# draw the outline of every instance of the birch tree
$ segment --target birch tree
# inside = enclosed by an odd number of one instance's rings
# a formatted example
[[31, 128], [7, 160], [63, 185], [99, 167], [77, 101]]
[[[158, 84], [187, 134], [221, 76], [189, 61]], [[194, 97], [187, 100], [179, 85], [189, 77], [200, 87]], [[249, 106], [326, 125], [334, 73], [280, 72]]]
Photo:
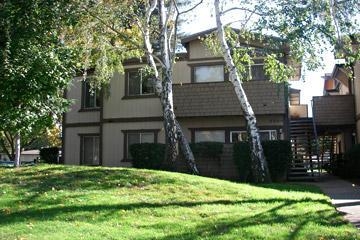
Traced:
[[[163, 112], [166, 147], [166, 162], [173, 162], [178, 156], [178, 145], [193, 173], [198, 173], [193, 155], [186, 138], [177, 120], [174, 112], [172, 87], [173, 79], [173, 66], [176, 58], [177, 36], [177, 19], [181, 13], [177, 1], [154, 0], [146, 1], [137, 0], [121, 2], [112, 1], [78, 2], [84, 16], [81, 22], [67, 33], [67, 38], [71, 40], [74, 45], [82, 46], [82, 63], [82, 68], [86, 70], [90, 67], [95, 67], [95, 76], [92, 83], [92, 87], [106, 87], [114, 71], [124, 72], [122, 62], [130, 58], [136, 57], [140, 59], [146, 55], [148, 68], [152, 71], [155, 93], [159, 96]], [[159, 48], [160, 53], [154, 52], [154, 44]]]
[[[223, 54], [230, 77], [246, 120], [252, 157], [252, 170], [255, 182], [265, 182], [270, 181], [266, 160], [264, 156], [256, 123], [255, 115], [242, 87], [242, 82], [250, 79], [248, 66], [252, 64], [251, 48], [245, 44], [241, 45], [241, 40], [245, 42], [264, 39], [264, 34], [270, 35], [270, 39], [277, 39], [270, 43], [271, 48], [285, 48], [287, 56], [280, 52], [274, 54], [269, 51], [264, 61], [264, 70], [272, 82], [286, 82], [295, 73], [290, 63], [304, 64], [308, 69], [315, 69], [320, 66], [323, 60], [320, 55], [326, 50], [327, 43], [331, 44], [334, 51], [338, 54], [342, 54], [351, 62], [359, 58], [359, 52], [354, 52], [350, 42], [358, 42], [359, 25], [357, 21], [360, 13], [360, 7], [356, 0], [338, 1], [334, 0], [326, 1], [318, 1], [276, 0], [271, 2], [262, 0], [249, 2], [240, 0], [234, 1], [227, 1], [213, 0], [216, 21], [217, 39], [209, 38], [205, 41], [214, 51]], [[237, 21], [238, 33], [225, 27]], [[231, 20], [224, 23], [223, 19], [228, 14], [237, 10], [237, 14], [232, 13]]]
[[[175, 63], [177, 43], [177, 21], [180, 13], [176, 1], [168, 1], [167, 3], [163, 0], [154, 0], [146, 3], [146, 8], [145, 21], [138, 20], [139, 26], [142, 32], [148, 63], [154, 71], [154, 84], [157, 94], [159, 95], [163, 111], [165, 135], [166, 136], [167, 156], [168, 161], [175, 161], [177, 157], [177, 144], [179, 141], [183, 155], [194, 173], [198, 173], [196, 166], [194, 157], [187, 140], [183, 133], [180, 125], [177, 121], [174, 112], [172, 82], [173, 84], [173, 64]], [[160, 45], [161, 52], [159, 56], [154, 55], [152, 44], [150, 40], [150, 21], [151, 17], [154, 13], [155, 9], [158, 9], [159, 27], [160, 32], [157, 36], [153, 36]], [[162, 79], [160, 77], [157, 67], [157, 63], [161, 65]]]
[[253, 110], [248, 100], [244, 90], [242, 86], [239, 73], [238, 73], [234, 62], [230, 52], [231, 50], [228, 45], [225, 36], [224, 24], [222, 23], [220, 15], [220, 11], [219, 0], [215, 0], [214, 3], [215, 7], [216, 21], [218, 36], [219, 41], [221, 46], [221, 50], [225, 60], [229, 74], [230, 80], [234, 87], [235, 92], [238, 98], [246, 120], [247, 124], [247, 131], [249, 135], [250, 150], [251, 152], [253, 180], [256, 182], [267, 182], [271, 181], [269, 171], [260, 140], [260, 135], [258, 129], [256, 125], [256, 118]]

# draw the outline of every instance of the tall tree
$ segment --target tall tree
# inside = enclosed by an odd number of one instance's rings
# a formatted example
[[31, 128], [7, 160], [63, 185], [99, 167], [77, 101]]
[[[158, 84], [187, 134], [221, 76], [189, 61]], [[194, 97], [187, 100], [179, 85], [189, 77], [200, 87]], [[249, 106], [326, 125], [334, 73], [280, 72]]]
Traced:
[[[176, 55], [177, 37], [177, 20], [180, 12], [176, 1], [152, 0], [148, 1], [135, 0], [122, 2], [112, 1], [90, 2], [82, 1], [78, 3], [83, 12], [83, 20], [67, 34], [72, 43], [83, 48], [83, 68], [95, 67], [95, 76], [92, 83], [93, 87], [103, 87], [108, 84], [114, 71], [123, 72], [122, 62], [130, 58], [146, 56], [148, 65], [154, 80], [154, 89], [160, 100], [163, 112], [167, 151], [167, 161], [175, 161], [177, 154], [177, 148], [178, 142], [184, 156], [193, 172], [197, 173], [194, 157], [174, 113], [172, 87], [173, 77], [172, 73]], [[155, 46], [160, 52], [154, 51]]]
[[14, 137], [15, 165], [20, 167], [21, 136], [36, 129], [46, 128], [52, 124], [53, 116], [59, 114], [65, 110], [68, 104], [67, 100], [63, 98], [63, 90], [68, 86], [73, 74], [73, 52], [62, 44], [60, 40], [60, 31], [64, 24], [71, 20], [68, 16], [71, 16], [67, 1], [43, 0], [15, 1], [5, 0], [0, 3], [0, 120], [0, 132], [5, 133], [11, 133]]
[[[280, 52], [268, 54], [265, 58], [264, 68], [271, 81], [278, 82], [287, 81], [294, 73], [294, 69], [288, 64], [292, 62], [305, 64], [310, 69], [314, 69], [321, 64], [321, 55], [328, 41], [338, 52], [345, 53], [349, 59], [353, 60], [359, 57], [359, 53], [352, 53], [351, 41], [354, 41], [354, 33], [359, 33], [359, 25], [356, 20], [360, 13], [360, 7], [356, 0], [345, 1], [327, 0], [319, 1], [311, 0], [307, 1], [287, 0], [264, 1], [260, 0], [251, 2], [244, 0], [226, 1], [214, 0], [217, 31], [217, 40], [207, 40], [207, 44], [215, 51], [223, 55], [230, 75], [230, 80], [233, 84], [247, 123], [251, 151], [253, 175], [256, 182], [268, 182], [270, 178], [266, 160], [264, 156], [256, 123], [255, 115], [242, 87], [242, 82], [249, 78], [245, 76], [249, 71], [248, 67], [252, 62], [252, 57], [248, 52], [252, 50], [245, 44], [241, 46], [240, 39], [246, 42], [265, 38], [263, 34], [272, 35], [271, 39], [277, 39], [271, 42], [272, 48], [276, 45], [286, 49], [285, 54]], [[240, 31], [236, 34], [230, 30], [226, 31], [225, 26], [238, 21]], [[226, 23], [221, 19], [232, 13], [231, 20]]]

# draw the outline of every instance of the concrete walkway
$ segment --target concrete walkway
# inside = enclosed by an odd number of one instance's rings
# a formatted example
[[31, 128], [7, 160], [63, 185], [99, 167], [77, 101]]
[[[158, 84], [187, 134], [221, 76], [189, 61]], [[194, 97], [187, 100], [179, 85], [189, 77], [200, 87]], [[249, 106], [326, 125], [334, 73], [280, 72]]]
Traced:
[[360, 228], [360, 191], [359, 180], [356, 184], [349, 181], [346, 181], [334, 176], [328, 174], [324, 174], [318, 182], [314, 182], [313, 184], [321, 188], [322, 191], [331, 198], [332, 204], [336, 207], [338, 211], [343, 213], [345, 218], [354, 225], [358, 228]]

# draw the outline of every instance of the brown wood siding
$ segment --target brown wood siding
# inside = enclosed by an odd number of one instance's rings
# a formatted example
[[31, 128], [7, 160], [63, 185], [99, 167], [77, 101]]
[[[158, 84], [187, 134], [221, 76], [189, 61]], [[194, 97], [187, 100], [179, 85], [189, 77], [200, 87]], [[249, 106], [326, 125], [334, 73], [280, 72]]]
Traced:
[[348, 125], [355, 124], [355, 116], [354, 99], [354, 95], [335, 95], [331, 96], [313, 97], [313, 109], [315, 120], [317, 125], [327, 125], [331, 126], [340, 125]]
[[[193, 84], [173, 85], [175, 114], [179, 117], [219, 116], [243, 115], [240, 105], [233, 88], [232, 84], [229, 82], [221, 82], [219, 83], [203, 83]], [[254, 110], [255, 114], [286, 114], [286, 107], [284, 85], [271, 83], [267, 81], [251, 81], [243, 84], [245, 91]]]

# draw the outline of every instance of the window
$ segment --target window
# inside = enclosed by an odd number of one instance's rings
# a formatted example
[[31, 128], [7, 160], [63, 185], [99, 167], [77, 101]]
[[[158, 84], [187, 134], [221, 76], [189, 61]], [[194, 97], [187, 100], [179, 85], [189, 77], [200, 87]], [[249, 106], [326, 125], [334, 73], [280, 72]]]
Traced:
[[95, 135], [91, 135], [87, 136], [81, 136], [81, 148], [82, 146], [81, 154], [81, 163], [84, 165], [98, 165], [100, 164], [99, 145], [100, 147], [99, 140], [99, 136]]
[[129, 96], [153, 95], [154, 93], [153, 84], [151, 80], [151, 76], [145, 73], [145, 71], [140, 69], [136, 69], [134, 70], [130, 70], [126, 72], [126, 95]]
[[223, 130], [211, 130], [209, 131], [195, 131], [195, 142], [221, 142], [225, 143], [225, 131]]
[[83, 83], [82, 106], [84, 109], [95, 108], [99, 108], [100, 106], [100, 91], [98, 90], [92, 90], [88, 81], [83, 82]]
[[156, 141], [156, 134], [157, 130], [155, 131], [156, 130], [152, 131], [131, 131], [125, 132], [125, 159], [129, 160], [133, 158], [132, 157], [130, 151], [130, 147], [132, 144], [141, 143], [155, 143]]
[[256, 63], [252, 65], [251, 66], [251, 72], [252, 80], [269, 80], [269, 77], [265, 74], [264, 65], [263, 63]]
[[220, 82], [224, 81], [225, 77], [224, 76], [225, 74], [224, 69], [224, 65], [220, 64], [222, 65], [214, 65], [198, 66], [194, 66], [193, 68], [193, 72], [194, 82], [198, 83], [207, 82]]
[[[230, 134], [230, 142], [233, 143], [241, 141], [246, 141], [248, 140], [248, 136], [246, 131], [231, 131]], [[274, 140], [278, 139], [277, 138], [277, 131], [275, 130], [260, 130], [259, 132], [261, 141]]]

